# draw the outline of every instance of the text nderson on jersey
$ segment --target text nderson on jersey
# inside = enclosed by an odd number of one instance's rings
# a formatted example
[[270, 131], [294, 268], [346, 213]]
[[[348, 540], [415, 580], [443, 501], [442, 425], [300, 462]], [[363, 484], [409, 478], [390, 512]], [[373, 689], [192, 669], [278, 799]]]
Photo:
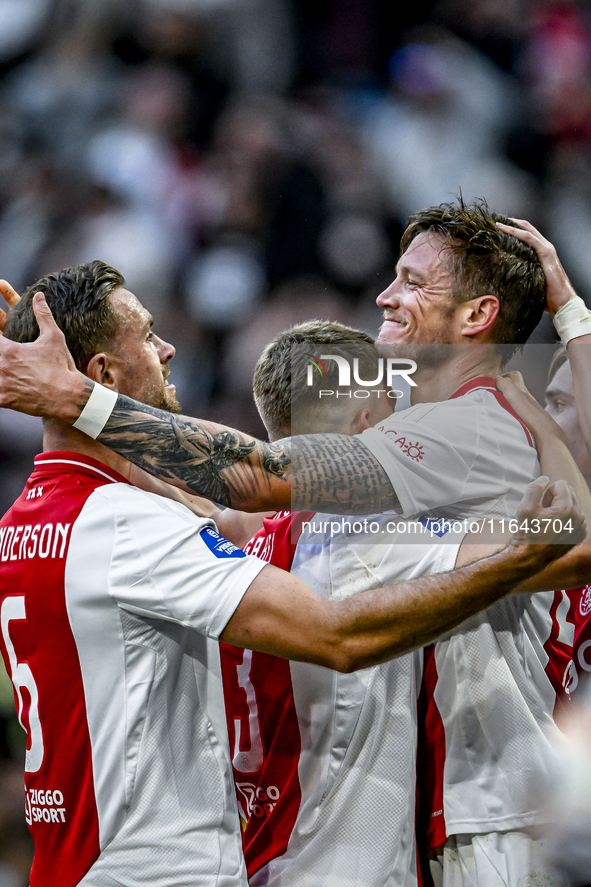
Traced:
[[185, 507], [134, 488], [107, 466], [76, 453], [41, 454], [24, 492], [0, 523], [0, 593], [2, 654], [13, 681], [19, 716], [28, 733], [26, 772], [26, 816], [36, 844], [30, 887], [73, 887], [80, 884], [102, 887], [153, 885], [236, 887], [247, 883], [241, 849], [224, 714], [218, 646], [215, 642], [264, 563], [241, 552], [217, 534], [212, 522], [194, 517]]
[[[237, 792], [245, 824], [245, 855], [252, 887], [263, 884], [275, 887], [359, 887], [417, 887], [414, 831], [416, 704], [420, 675], [420, 653], [400, 657], [394, 661], [347, 676], [304, 663], [286, 663], [264, 654], [223, 647], [222, 656], [226, 702]], [[290, 568], [325, 598], [339, 598], [406, 577], [444, 571], [453, 568], [460, 539], [453, 545], [415, 545], [409, 558], [384, 544], [349, 544], [346, 533], [318, 545], [305, 544], [301, 529], [307, 518], [318, 526], [331, 517], [280, 513], [269, 519], [245, 548], [283, 568]], [[378, 515], [374, 523], [384, 523], [393, 515]]]
[[[564, 620], [569, 601], [558, 602], [553, 592], [507, 598], [475, 617], [435, 645], [435, 668], [429, 689], [435, 701], [444, 748], [437, 751], [443, 761], [443, 804], [432, 804], [432, 816], [444, 817], [445, 827], [439, 834], [478, 833], [536, 824], [544, 816], [541, 803], [553, 754], [550, 736], [555, 728], [552, 717], [557, 694], [550, 678], [554, 636], [560, 640], [559, 648], [572, 640], [572, 630]], [[387, 471], [399, 497], [403, 518], [512, 518], [528, 483], [540, 472], [531, 436], [495, 387], [493, 378], [481, 378], [464, 385], [448, 402], [418, 405], [386, 420], [376, 429], [368, 429], [361, 437]], [[408, 541], [403, 532], [399, 541]]]

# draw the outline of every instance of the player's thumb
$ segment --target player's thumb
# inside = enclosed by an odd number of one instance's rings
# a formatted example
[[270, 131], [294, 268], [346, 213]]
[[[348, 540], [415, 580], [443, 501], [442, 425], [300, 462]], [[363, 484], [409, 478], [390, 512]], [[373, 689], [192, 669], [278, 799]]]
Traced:
[[513, 389], [515, 388], [522, 392], [527, 392], [524, 380], [522, 374], [518, 371], [511, 371], [501, 375], [496, 378], [496, 385], [497, 389], [506, 396], [512, 393]]
[[50, 337], [58, 335], [60, 337], [63, 335], [54, 320], [51, 310], [48, 305], [45, 296], [42, 292], [36, 292], [33, 297], [33, 310], [39, 326], [40, 337]]

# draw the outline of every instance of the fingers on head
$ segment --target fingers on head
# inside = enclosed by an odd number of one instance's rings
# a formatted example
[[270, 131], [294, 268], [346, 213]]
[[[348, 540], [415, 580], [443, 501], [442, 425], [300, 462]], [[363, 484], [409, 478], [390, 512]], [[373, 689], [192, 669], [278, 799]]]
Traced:
[[11, 308], [20, 300], [20, 296], [18, 294], [14, 289], [9, 282], [4, 279], [0, 279], [0, 292], [7, 303]]
[[47, 323], [50, 319], [53, 326], [55, 324], [52, 313], [42, 292], [37, 292], [33, 298], [33, 310], [37, 319], [40, 323], [40, 327], [42, 321]]

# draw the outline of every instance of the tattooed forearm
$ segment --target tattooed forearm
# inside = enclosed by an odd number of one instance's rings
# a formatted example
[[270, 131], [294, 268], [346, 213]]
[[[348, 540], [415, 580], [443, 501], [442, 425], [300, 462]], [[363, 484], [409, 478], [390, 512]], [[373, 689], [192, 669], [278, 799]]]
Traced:
[[399, 507], [399, 501], [384, 469], [363, 443], [354, 437], [334, 434], [316, 434], [292, 438], [292, 507], [297, 510], [312, 510], [338, 514], [370, 514]]
[[228, 507], [256, 510], [279, 507], [289, 507], [290, 497], [289, 474], [290, 462], [288, 445], [267, 444], [234, 430], [211, 423], [172, 414], [140, 404], [119, 394], [115, 409], [98, 439], [145, 470], [180, 487]]
[[364, 444], [352, 437], [332, 434], [321, 434], [294, 438], [293, 473], [292, 468], [292, 443], [289, 439], [271, 444], [259, 441], [240, 432], [204, 421], [175, 415], [142, 405], [120, 394], [109, 420], [100, 435], [99, 440], [147, 471], [182, 488], [227, 507], [249, 511], [292, 508], [348, 514], [367, 514], [397, 507], [398, 501], [386, 473]]
[[85, 381], [84, 389], [82, 393], [83, 399], [80, 403], [76, 404], [76, 409], [81, 413], [91, 394], [94, 387], [94, 383], [86, 377], [82, 377]]
[[290, 443], [290, 439], [286, 439], [278, 444], [277, 443], [265, 445], [263, 453], [263, 467], [264, 471], [281, 478], [285, 476], [291, 465]]

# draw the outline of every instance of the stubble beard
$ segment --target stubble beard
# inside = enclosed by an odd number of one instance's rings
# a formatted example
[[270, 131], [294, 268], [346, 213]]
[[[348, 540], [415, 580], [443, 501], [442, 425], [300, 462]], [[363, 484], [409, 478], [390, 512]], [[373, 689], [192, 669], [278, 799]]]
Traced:
[[153, 406], [164, 411], [174, 414], [180, 414], [182, 411], [181, 405], [176, 398], [176, 395], [169, 395], [162, 391], [162, 393], [157, 404], [150, 404]]
[[376, 347], [380, 356], [410, 359], [416, 361], [419, 367], [426, 367], [433, 369], [441, 367], [453, 358], [457, 346], [449, 342], [450, 334], [448, 330], [455, 311], [455, 303], [450, 303], [444, 315], [441, 319], [441, 324], [436, 333], [431, 332], [430, 341], [403, 343], [405, 342], [395, 342], [391, 343], [380, 341], [381, 327], [376, 342]]
[[149, 390], [143, 392], [141, 399], [148, 406], [173, 414], [178, 414], [183, 411], [176, 397], [176, 392], [172, 394], [166, 392], [165, 387], [167, 378], [171, 374], [167, 372], [162, 375], [162, 384], [158, 384], [154, 383]]
[[[158, 403], [152, 403], [151, 405], [164, 411], [175, 414], [179, 414], [183, 411], [176, 397], [176, 389], [174, 394], [168, 394], [164, 388], [158, 390], [157, 396], [152, 399], [158, 400]], [[167, 363], [163, 369], [162, 378], [165, 386], [170, 373], [170, 368]]]

